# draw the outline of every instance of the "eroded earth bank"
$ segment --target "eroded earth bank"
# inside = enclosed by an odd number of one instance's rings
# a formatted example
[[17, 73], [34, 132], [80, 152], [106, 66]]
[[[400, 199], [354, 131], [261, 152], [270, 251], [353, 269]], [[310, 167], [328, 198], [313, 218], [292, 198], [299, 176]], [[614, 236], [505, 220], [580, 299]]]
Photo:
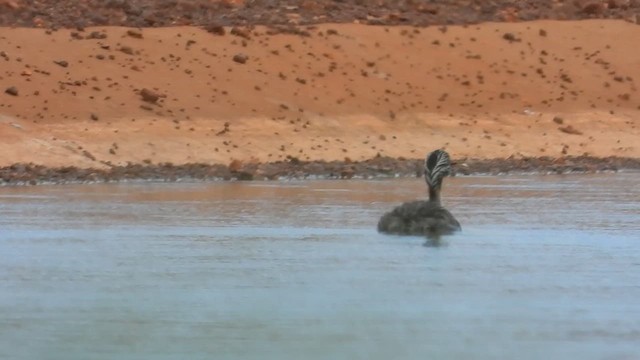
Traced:
[[[347, 1], [337, 3], [338, 9], [326, 7], [326, 2], [303, 2], [321, 7], [289, 5], [279, 2], [209, 2], [211, 17], [185, 16], [199, 2], [176, 2], [164, 16], [158, 9], [163, 2], [129, 2], [142, 8], [139, 13], [96, 4], [86, 17], [73, 17], [74, 1], [59, 2], [51, 9], [69, 9], [65, 12], [45, 11], [18, 1], [4, 1], [0, 46], [0, 183], [24, 183], [136, 179], [221, 178], [262, 179], [307, 175], [337, 177], [419, 174], [420, 160], [429, 150], [444, 148], [453, 155], [457, 173], [525, 171], [530, 172], [556, 172], [640, 169], [640, 95], [637, 88], [640, 81], [640, 27], [636, 24], [640, 6], [634, 2], [576, 2], [573, 7], [527, 7], [527, 3], [496, 2], [490, 13], [476, 8], [464, 17], [459, 2], [411, 8], [406, 5], [363, 6]], [[148, 22], [151, 15], [170, 21]]]

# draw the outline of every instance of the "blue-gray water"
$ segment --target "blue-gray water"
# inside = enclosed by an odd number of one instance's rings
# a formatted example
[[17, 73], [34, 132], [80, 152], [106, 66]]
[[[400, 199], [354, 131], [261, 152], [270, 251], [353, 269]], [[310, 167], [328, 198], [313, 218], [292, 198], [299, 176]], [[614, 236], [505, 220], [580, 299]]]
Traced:
[[0, 359], [466, 359], [640, 359], [640, 174], [447, 178], [443, 201], [462, 224], [464, 232], [449, 238], [447, 247], [423, 247], [424, 238], [383, 236], [374, 230], [379, 215], [399, 203], [425, 194], [423, 180], [270, 182], [232, 183], [83, 185], [0, 188]]

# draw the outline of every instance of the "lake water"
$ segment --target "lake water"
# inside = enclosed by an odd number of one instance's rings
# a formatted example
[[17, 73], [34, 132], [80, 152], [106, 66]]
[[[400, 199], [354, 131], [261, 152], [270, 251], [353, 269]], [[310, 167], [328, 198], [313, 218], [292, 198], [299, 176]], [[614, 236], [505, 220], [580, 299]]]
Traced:
[[448, 238], [444, 247], [426, 247], [421, 237], [398, 237], [376, 233], [378, 216], [403, 201], [424, 197], [426, 190], [422, 179], [325, 181], [77, 185], [0, 188], [0, 359], [482, 359], [640, 359], [640, 173], [548, 176], [460, 177], [445, 180], [443, 202], [460, 221], [464, 232]]

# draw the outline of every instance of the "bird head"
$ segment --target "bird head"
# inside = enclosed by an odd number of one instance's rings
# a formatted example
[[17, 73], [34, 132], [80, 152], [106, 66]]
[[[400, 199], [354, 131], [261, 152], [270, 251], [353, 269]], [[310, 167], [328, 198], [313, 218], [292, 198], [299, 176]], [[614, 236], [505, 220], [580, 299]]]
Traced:
[[425, 160], [425, 178], [429, 187], [436, 188], [440, 188], [443, 178], [451, 174], [451, 164], [449, 156], [447, 152], [439, 149], [430, 153]]

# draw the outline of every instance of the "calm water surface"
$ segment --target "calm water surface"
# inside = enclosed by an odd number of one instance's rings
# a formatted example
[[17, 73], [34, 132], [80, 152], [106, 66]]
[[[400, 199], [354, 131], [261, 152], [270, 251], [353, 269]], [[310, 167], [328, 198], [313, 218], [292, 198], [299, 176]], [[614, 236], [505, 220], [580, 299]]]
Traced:
[[379, 215], [401, 202], [423, 196], [425, 189], [421, 179], [373, 181], [330, 181], [227, 183], [83, 185], [0, 188], [0, 359], [530, 359], [640, 359], [640, 173], [580, 176], [472, 177], [447, 179], [443, 201], [462, 223], [463, 233], [449, 238], [445, 247], [425, 247], [423, 238], [378, 235], [375, 228]]

